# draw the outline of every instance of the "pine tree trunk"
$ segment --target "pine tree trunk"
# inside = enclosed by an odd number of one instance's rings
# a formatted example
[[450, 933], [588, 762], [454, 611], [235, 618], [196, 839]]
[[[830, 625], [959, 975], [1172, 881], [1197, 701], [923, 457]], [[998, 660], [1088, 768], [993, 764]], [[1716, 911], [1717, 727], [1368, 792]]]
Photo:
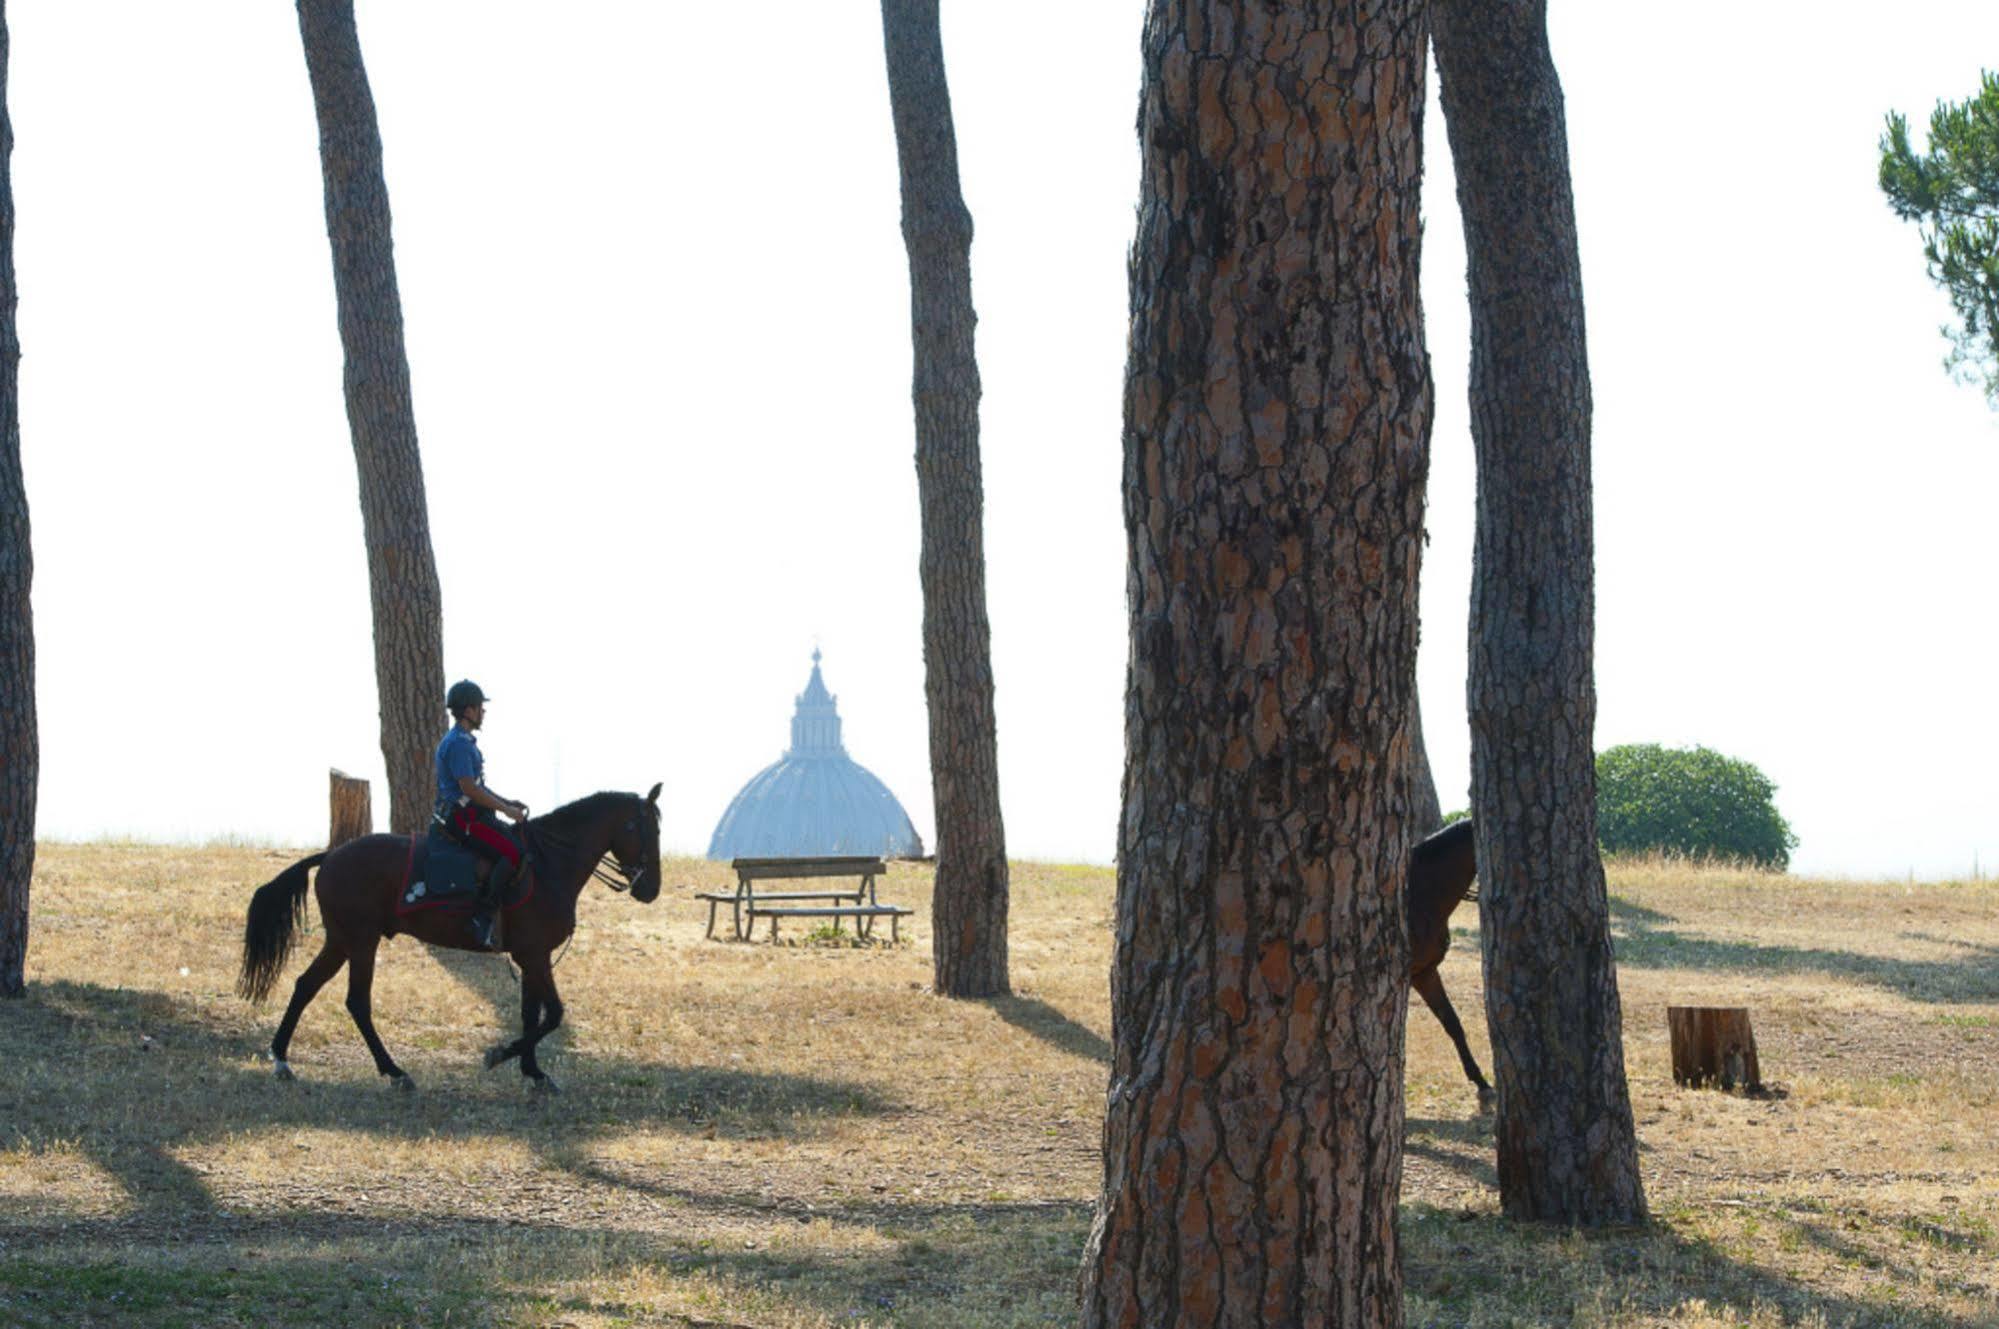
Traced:
[[10, 49], [4, 2], [0, 0], [0, 997], [24, 996], [30, 889], [35, 857], [35, 827], [39, 764], [33, 625], [31, 607], [32, 562], [29, 514], [20, 456], [18, 381], [17, 293], [13, 257], [14, 211], [11, 184], [11, 154], [14, 140], [5, 97]]
[[922, 536], [920, 571], [937, 858], [932, 915], [935, 992], [960, 998], [999, 995], [1009, 992], [1007, 937], [1009, 883], [999, 797], [993, 685], [984, 574], [982, 489], [978, 420], [980, 384], [975, 358], [970, 272], [971, 217], [962, 200], [936, 0], [881, 0], [887, 65], [901, 177], [903, 230], [911, 273], [916, 449]]
[[345, 364], [345, 397], [357, 467], [368, 563], [382, 747], [389, 786], [391, 831], [408, 834], [422, 829], [433, 801], [432, 744], [442, 721], [444, 691], [440, 593], [430, 534], [393, 253], [390, 216], [376, 115], [360, 51], [351, 0], [298, 0], [299, 19], [319, 129], [326, 211]]
[[1468, 686], [1486, 998], [1495, 1064], [1498, 1171], [1504, 1212], [1514, 1217], [1587, 1225], [1638, 1221], [1645, 1213], [1623, 1057], [1620, 1010], [1595, 812], [1591, 411], [1581, 280], [1561, 92], [1549, 50], [1542, 0], [1439, 0], [1433, 11], [1443, 101], [1466, 236], [1472, 321], [1471, 419], [1479, 472]]
[[1359, 7], [1330, 0], [1152, 0], [1144, 32], [1139, 227], [1132, 253], [1124, 481], [1132, 636], [1112, 982], [1113, 1058], [1104, 1137], [1105, 1181], [1085, 1255], [1082, 1323], [1094, 1326], [1267, 1325], [1396, 1326], [1403, 1322], [1397, 1216], [1403, 1134], [1403, 1026], [1409, 978], [1402, 905], [1417, 593], [1431, 392], [1416, 276], [1426, 42], [1422, 0]]
[[1441, 828], [1443, 815], [1424, 740], [1420, 705], [1416, 692], [1412, 689], [1409, 706], [1410, 724], [1410, 836], [1412, 841], [1424, 839]]

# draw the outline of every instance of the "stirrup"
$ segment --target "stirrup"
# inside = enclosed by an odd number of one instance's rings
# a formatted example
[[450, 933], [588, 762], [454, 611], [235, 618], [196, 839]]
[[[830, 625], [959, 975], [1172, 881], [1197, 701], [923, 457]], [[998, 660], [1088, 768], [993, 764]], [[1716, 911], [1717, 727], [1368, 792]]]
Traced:
[[477, 912], [468, 920], [468, 929], [479, 949], [483, 951], [493, 952], [501, 949], [497, 932], [497, 910]]

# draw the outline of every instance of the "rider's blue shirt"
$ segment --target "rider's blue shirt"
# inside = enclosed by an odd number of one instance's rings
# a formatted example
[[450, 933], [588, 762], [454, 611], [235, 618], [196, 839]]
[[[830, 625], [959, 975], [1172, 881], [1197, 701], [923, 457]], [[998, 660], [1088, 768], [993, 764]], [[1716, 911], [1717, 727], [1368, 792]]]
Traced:
[[483, 757], [475, 738], [470, 732], [454, 724], [436, 748], [434, 761], [438, 790], [438, 811], [442, 813], [458, 804], [462, 796], [459, 779], [468, 775], [477, 783], [483, 783]]

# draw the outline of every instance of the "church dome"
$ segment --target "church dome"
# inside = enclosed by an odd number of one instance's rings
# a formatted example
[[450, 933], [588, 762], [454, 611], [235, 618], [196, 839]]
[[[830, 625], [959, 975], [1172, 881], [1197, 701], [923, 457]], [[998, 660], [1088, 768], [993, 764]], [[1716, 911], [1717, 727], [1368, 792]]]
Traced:
[[806, 690], [796, 698], [791, 747], [778, 761], [757, 774], [738, 793], [716, 826], [707, 853], [708, 858], [876, 855], [884, 857], [921, 857], [924, 848], [906, 812], [885, 784], [845, 753], [835, 697], [825, 688], [816, 648]]

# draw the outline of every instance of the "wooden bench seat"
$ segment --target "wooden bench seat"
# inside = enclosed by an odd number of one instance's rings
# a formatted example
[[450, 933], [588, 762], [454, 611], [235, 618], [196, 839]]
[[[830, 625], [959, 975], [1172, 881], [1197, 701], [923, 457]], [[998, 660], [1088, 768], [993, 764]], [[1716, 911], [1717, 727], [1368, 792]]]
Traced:
[[[863, 892], [858, 890], [803, 892], [757, 892], [754, 897], [759, 913], [763, 912], [763, 903], [767, 901], [836, 900], [852, 900], [858, 902], [863, 898]], [[732, 900], [738, 897], [733, 893], [716, 893], [723, 900]]]

